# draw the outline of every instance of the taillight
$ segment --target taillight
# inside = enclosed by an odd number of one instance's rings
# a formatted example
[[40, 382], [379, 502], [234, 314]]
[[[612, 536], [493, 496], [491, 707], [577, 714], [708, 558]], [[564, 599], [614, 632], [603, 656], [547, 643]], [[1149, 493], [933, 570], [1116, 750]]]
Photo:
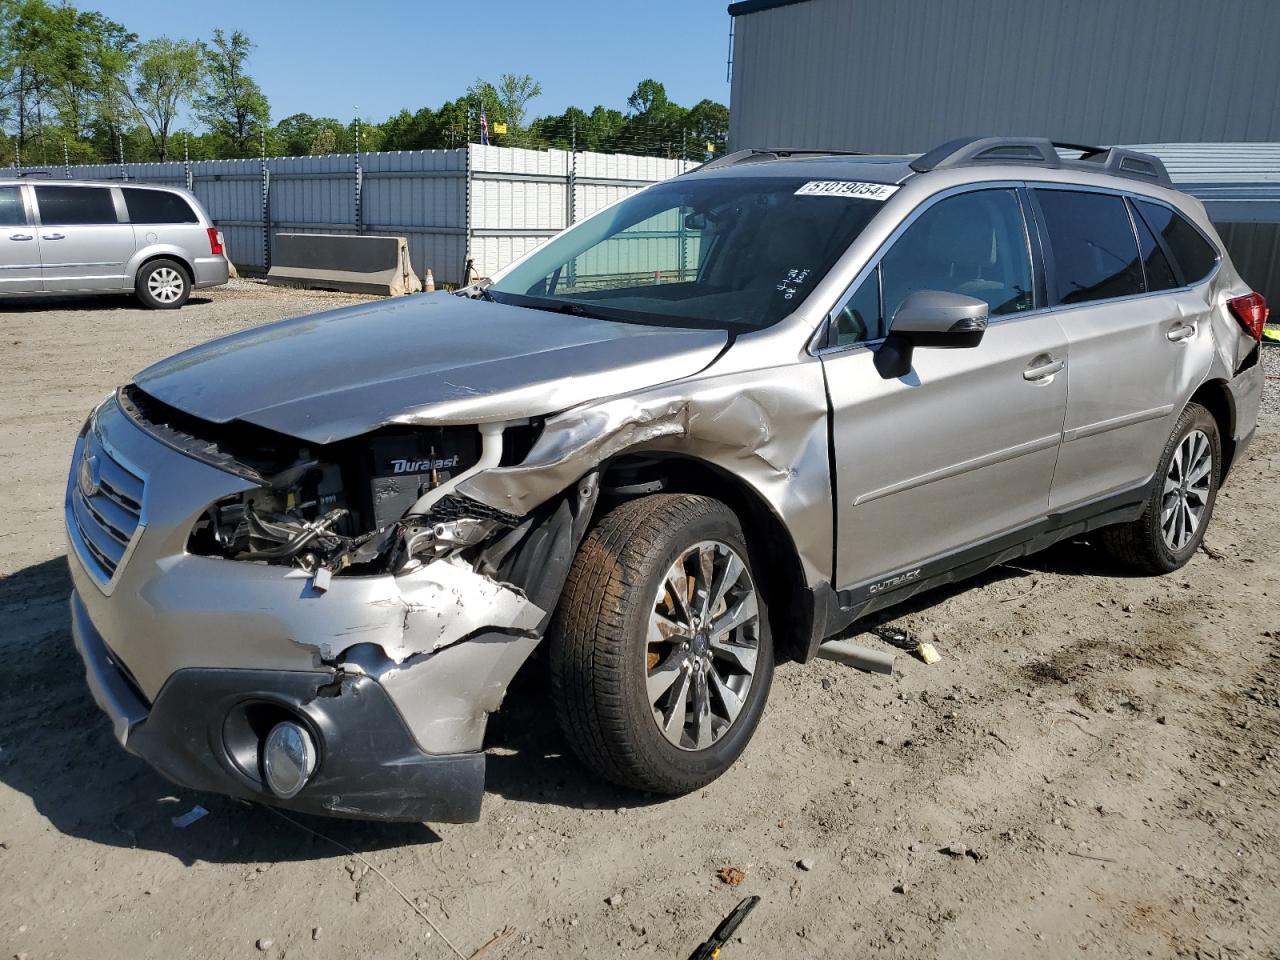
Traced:
[[215, 227], [209, 227], [207, 231], [212, 255], [223, 255], [223, 246], [220, 233]]
[[1228, 307], [1234, 316], [1255, 341], [1261, 341], [1263, 329], [1269, 314], [1269, 309], [1265, 298], [1257, 292], [1252, 292], [1246, 295], [1234, 298], [1228, 301]]

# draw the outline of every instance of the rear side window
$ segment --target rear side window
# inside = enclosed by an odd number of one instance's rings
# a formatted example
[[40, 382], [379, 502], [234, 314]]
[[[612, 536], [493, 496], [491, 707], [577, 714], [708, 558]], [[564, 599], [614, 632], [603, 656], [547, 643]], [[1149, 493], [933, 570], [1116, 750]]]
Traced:
[[0, 226], [15, 226], [26, 225], [27, 221], [20, 188], [15, 186], [0, 187]]
[[126, 188], [123, 192], [130, 221], [135, 224], [165, 224], [198, 223], [198, 218], [188, 202], [180, 195], [166, 191]]
[[1172, 209], [1159, 204], [1138, 200], [1136, 205], [1149, 227], [1157, 234], [1161, 235], [1174, 260], [1181, 271], [1183, 284], [1192, 284], [1204, 279], [1213, 269], [1219, 255], [1194, 226]]
[[1140, 215], [1135, 215], [1134, 222], [1138, 234], [1139, 248], [1143, 262], [1148, 292], [1153, 292], [1176, 288], [1179, 284], [1169, 262], [1156, 238]]
[[34, 188], [42, 225], [89, 225], [114, 224], [118, 222], [110, 188], [45, 185], [38, 185]]
[[1052, 281], [1055, 303], [1074, 304], [1143, 293], [1143, 279], [1137, 244], [1124, 200], [1119, 195], [1042, 189], [1035, 192], [1044, 216], [1053, 265]]

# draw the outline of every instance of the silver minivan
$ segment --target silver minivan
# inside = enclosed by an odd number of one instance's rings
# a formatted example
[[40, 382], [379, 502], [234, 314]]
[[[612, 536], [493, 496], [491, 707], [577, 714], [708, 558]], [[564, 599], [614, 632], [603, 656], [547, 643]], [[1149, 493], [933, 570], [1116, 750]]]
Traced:
[[1125, 149], [1063, 150], [1046, 140], [967, 139], [912, 158], [748, 149], [619, 200], [469, 289], [358, 305], [242, 331], [146, 368], [92, 411], [77, 440], [65, 495], [73, 632], [93, 692], [122, 744], [179, 783], [313, 813], [409, 820], [475, 820], [483, 793], [485, 725], [518, 669], [541, 645], [550, 673], [545, 696], [574, 752], [602, 777], [651, 793], [676, 794], [706, 786], [738, 758], [763, 715], [776, 659], [811, 660], [863, 616], [1070, 537], [1088, 536], [1137, 573], [1164, 574], [1187, 564], [1204, 538], [1219, 487], [1254, 434], [1263, 379], [1259, 341], [1268, 306], [1238, 274], [1199, 201], [1175, 189], [1158, 159]]
[[0, 181], [0, 297], [133, 292], [144, 306], [155, 309], [176, 309], [184, 304], [193, 289], [225, 284], [230, 273], [221, 235], [196, 198], [186, 190], [167, 186], [26, 178]]

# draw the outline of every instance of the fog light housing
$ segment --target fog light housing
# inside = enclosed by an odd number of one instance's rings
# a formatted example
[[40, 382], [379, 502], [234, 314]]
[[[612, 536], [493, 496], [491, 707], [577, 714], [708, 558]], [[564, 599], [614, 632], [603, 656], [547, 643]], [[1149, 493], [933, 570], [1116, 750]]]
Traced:
[[306, 728], [292, 721], [285, 721], [274, 725], [264, 741], [261, 751], [262, 771], [265, 782], [274, 794], [283, 799], [293, 798], [305, 785], [316, 768], [316, 747]]

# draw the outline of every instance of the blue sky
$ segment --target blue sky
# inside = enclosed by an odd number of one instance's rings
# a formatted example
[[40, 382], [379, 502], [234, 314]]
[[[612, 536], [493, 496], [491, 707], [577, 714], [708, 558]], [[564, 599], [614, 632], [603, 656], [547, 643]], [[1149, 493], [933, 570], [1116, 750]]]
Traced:
[[350, 119], [358, 104], [360, 116], [377, 121], [405, 107], [432, 106], [456, 97], [478, 76], [493, 80], [502, 72], [529, 73], [542, 83], [544, 94], [530, 105], [530, 116], [560, 112], [571, 104], [590, 109], [596, 102], [625, 111], [626, 98], [639, 80], [650, 76], [664, 83], [672, 100], [687, 106], [705, 97], [728, 104], [725, 76], [729, 23], [726, 0], [646, 0], [642, 4], [612, 0], [468, 0], [457, 2], [390, 0], [221, 0], [199, 3], [183, 0], [80, 0], [79, 7], [99, 10], [146, 39], [161, 33], [176, 37], [209, 39], [215, 27], [243, 30], [258, 44], [249, 67], [271, 102], [273, 122], [296, 112]]

